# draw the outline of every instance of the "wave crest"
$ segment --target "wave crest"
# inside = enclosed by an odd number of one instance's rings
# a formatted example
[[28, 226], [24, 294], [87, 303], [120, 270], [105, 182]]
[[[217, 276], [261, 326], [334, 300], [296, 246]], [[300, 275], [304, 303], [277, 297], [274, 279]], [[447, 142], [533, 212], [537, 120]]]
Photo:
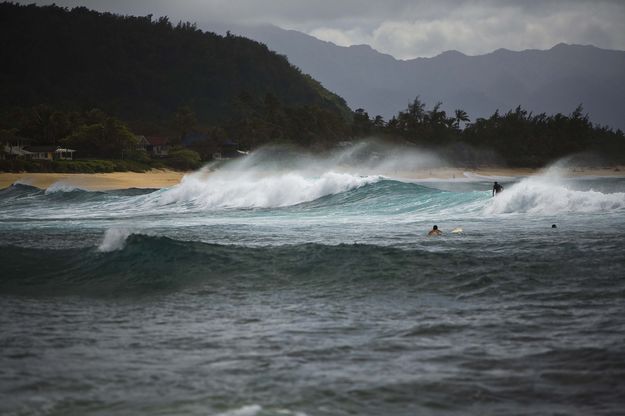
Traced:
[[75, 185], [62, 181], [58, 181], [50, 185], [45, 191], [46, 195], [52, 194], [60, 192], [68, 192], [85, 191], [85, 190]]
[[185, 176], [180, 184], [155, 196], [155, 202], [160, 205], [189, 202], [201, 208], [209, 209], [224, 208], [269, 208], [290, 206], [315, 200], [327, 195], [333, 195], [379, 181], [382, 177], [376, 176], [362, 177], [347, 173], [327, 172], [315, 177], [308, 176], [298, 172], [290, 172], [278, 174], [248, 174], [238, 175], [217, 172], [209, 175], [200, 173]]
[[103, 239], [101, 243], [98, 247], [98, 251], [103, 252], [109, 252], [123, 249], [126, 243], [127, 238], [131, 235], [131, 231], [127, 229], [119, 228], [106, 229]]
[[625, 193], [604, 193], [592, 190], [583, 191], [571, 189], [564, 184], [557, 180], [544, 177], [533, 177], [521, 181], [507, 189], [489, 202], [485, 208], [485, 214], [521, 213], [540, 214], [546, 215], [564, 213], [581, 213], [608, 212], [625, 209]]

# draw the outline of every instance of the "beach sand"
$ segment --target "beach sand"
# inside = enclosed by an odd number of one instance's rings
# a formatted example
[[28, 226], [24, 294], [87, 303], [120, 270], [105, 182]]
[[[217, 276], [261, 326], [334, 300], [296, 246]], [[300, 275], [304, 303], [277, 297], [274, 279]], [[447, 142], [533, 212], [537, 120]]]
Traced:
[[[16, 183], [21, 183], [44, 189], [55, 183], [59, 182], [87, 190], [106, 190], [136, 188], [163, 188], [177, 185], [186, 173], [168, 170], [153, 170], [143, 173], [125, 172], [85, 174], [53, 173], [0, 173], [0, 190]], [[382, 174], [391, 178], [411, 180], [438, 179], [445, 180], [478, 179], [482, 178], [486, 179], [499, 178], [503, 180], [536, 175], [542, 173], [543, 169], [519, 168], [508, 168], [486, 167], [474, 169], [448, 167], [407, 171], [371, 172], [365, 172], [361, 174]], [[566, 168], [560, 172], [563, 176], [572, 177], [604, 177], [608, 176], [617, 177], [625, 177], [625, 166], [606, 168]]]
[[144, 173], [130, 172], [96, 173], [92, 174], [80, 173], [75, 174], [63, 173], [0, 173], [0, 189], [5, 188], [15, 183], [20, 183], [33, 186], [44, 189], [55, 183], [60, 182], [83, 189], [100, 191], [105, 190], [136, 188], [160, 188], [169, 187], [178, 184], [185, 173], [168, 170], [152, 170]]

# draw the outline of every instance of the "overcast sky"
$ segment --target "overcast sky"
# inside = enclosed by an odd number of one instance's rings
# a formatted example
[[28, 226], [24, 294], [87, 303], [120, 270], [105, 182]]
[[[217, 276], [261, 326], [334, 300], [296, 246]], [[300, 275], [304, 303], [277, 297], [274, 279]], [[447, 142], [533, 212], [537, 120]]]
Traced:
[[[62, 6], [82, 5], [96, 10], [138, 15], [169, 16], [174, 23], [180, 20], [196, 22], [201, 29], [210, 29], [209, 21], [232, 22], [238, 24], [273, 24], [284, 28], [298, 30], [339, 45], [365, 44], [401, 59], [423, 56], [428, 57], [453, 49], [471, 55], [487, 53], [499, 48], [518, 50], [531, 48], [547, 49], [558, 43], [590, 44], [604, 48], [625, 50], [625, 0], [442, 0], [434, 1], [412, 0], [165, 0], [56, 0], [52, 1], [33, 1], [38, 4], [55, 3]], [[28, 0], [19, 3], [34, 3]]]

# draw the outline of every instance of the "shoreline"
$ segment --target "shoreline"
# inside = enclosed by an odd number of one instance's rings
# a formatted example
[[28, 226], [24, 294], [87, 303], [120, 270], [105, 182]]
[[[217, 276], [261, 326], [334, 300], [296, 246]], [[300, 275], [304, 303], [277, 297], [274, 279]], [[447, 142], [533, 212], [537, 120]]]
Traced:
[[[6, 188], [14, 184], [19, 183], [45, 189], [55, 183], [61, 183], [87, 190], [96, 191], [135, 188], [164, 188], [173, 186], [179, 183], [185, 175], [193, 172], [184, 172], [154, 169], [143, 173], [133, 172], [90, 173], [18, 173], [0, 172], [0, 189]], [[539, 175], [546, 172], [546, 168], [507, 168], [487, 167], [472, 169], [447, 167], [406, 171], [370, 172], [361, 172], [364, 174], [379, 175], [402, 180], [457, 180], [461, 181], [498, 179], [503, 180]], [[561, 169], [560, 174], [565, 177], [625, 177], [625, 166], [617, 166], [608, 168], [586, 168], [578, 167]]]
[[146, 172], [121, 172], [99, 173], [12, 173], [0, 172], [0, 190], [17, 183], [28, 185], [43, 189], [60, 182], [68, 185], [91, 191], [101, 191], [134, 188], [164, 188], [178, 184], [182, 178], [187, 172], [182, 172], [167, 170], [154, 169]]

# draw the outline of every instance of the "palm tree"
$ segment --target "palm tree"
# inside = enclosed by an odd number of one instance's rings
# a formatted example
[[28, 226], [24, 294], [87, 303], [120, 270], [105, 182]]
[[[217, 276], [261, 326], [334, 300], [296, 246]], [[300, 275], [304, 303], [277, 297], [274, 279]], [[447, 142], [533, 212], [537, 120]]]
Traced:
[[421, 102], [419, 96], [417, 96], [412, 103], [409, 104], [408, 109], [408, 113], [415, 123], [420, 123], [423, 121], [425, 114], [425, 103]]
[[428, 113], [427, 117], [429, 122], [433, 126], [441, 126], [445, 125], [446, 117], [446, 112], [440, 109], [442, 105], [442, 102], [438, 102]]
[[468, 123], [470, 120], [467, 113], [464, 110], [460, 109], [456, 109], [455, 112], [454, 125], [454, 129], [455, 127], [458, 131], [460, 128], [460, 122], [463, 122]]

